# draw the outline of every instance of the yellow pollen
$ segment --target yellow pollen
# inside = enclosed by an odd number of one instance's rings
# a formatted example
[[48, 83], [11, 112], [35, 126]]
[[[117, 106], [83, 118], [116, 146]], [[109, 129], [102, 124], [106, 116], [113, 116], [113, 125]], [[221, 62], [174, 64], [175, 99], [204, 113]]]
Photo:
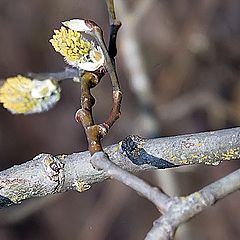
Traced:
[[81, 60], [82, 57], [89, 54], [89, 50], [90, 51], [92, 46], [91, 42], [88, 41], [83, 38], [80, 32], [75, 31], [70, 29], [66, 29], [65, 27], [61, 27], [60, 30], [54, 30], [54, 34], [50, 42], [56, 51], [66, 58], [67, 61], [77, 61]]
[[38, 104], [38, 100], [37, 99], [33, 99], [31, 95], [30, 90], [32, 87], [32, 83], [31, 79], [18, 75], [18, 76], [10, 78], [8, 78], [4, 84], [0, 89], [0, 102], [3, 103], [4, 108], [8, 108], [11, 112], [16, 113], [25, 113], [32, 109]]

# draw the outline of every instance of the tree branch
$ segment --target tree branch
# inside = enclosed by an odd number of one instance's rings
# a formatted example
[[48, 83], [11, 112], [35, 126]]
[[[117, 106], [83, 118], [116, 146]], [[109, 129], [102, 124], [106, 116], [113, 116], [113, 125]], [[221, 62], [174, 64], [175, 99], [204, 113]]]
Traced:
[[[240, 127], [235, 128], [202, 133], [154, 139], [145, 139], [135, 136], [129, 136], [117, 144], [106, 147], [104, 151], [108, 156], [110, 160], [120, 167], [131, 172], [141, 171], [149, 169], [164, 168], [182, 165], [203, 163], [215, 165], [221, 161], [228, 160], [235, 160], [240, 158]], [[33, 159], [23, 164], [14, 166], [4, 171], [0, 172], [0, 207], [6, 207], [15, 203], [19, 203], [25, 199], [36, 197], [40, 197], [66, 191], [70, 189], [76, 190], [81, 192], [89, 189], [92, 184], [105, 180], [109, 176], [103, 171], [98, 171], [92, 167], [90, 154], [87, 150], [86, 152], [74, 153], [70, 155], [60, 155], [55, 157], [50, 154], [39, 154]]]
[[121, 168], [109, 160], [108, 156], [105, 153], [101, 152], [96, 152], [92, 157], [91, 161], [93, 165], [99, 169], [102, 169], [110, 177], [112, 177], [130, 187], [139, 193], [150, 201], [156, 206], [157, 206], [158, 210], [162, 213], [166, 212], [168, 205], [169, 197], [165, 194], [160, 191], [157, 187], [153, 187], [151, 186], [143, 180], [137, 177], [125, 170]]
[[[78, 82], [80, 81], [79, 76], [80, 76], [82, 71], [78, 69], [69, 67], [67, 67], [62, 71], [58, 72], [54, 72], [36, 73], [30, 72], [25, 75], [31, 78], [39, 80], [39, 81], [43, 81], [47, 79], [53, 79], [57, 81], [62, 81], [68, 79]], [[6, 80], [7, 79], [0, 79], [0, 85], [2, 85]]]
[[59, 81], [67, 79], [74, 79], [79, 78], [80, 73], [81, 71], [75, 68], [66, 67], [64, 70], [64, 71], [59, 72], [47, 73], [29, 73], [26, 75], [32, 78], [35, 78], [39, 80], [44, 80], [50, 78], [50, 79], [54, 79]]
[[92, 108], [95, 102], [95, 100], [91, 93], [90, 89], [96, 86], [99, 82], [101, 77], [95, 74], [88, 72], [87, 72], [82, 75], [81, 80], [81, 109], [78, 110], [75, 115], [76, 121], [82, 124], [84, 128], [88, 142], [89, 147], [88, 147], [90, 154], [92, 154], [98, 151], [103, 151], [101, 143], [101, 138], [105, 135], [106, 135], [108, 129], [107, 129], [102, 125], [96, 125], [93, 118], [92, 113]]
[[96, 152], [103, 151], [101, 144], [101, 140], [108, 132], [108, 131], [120, 116], [120, 111], [122, 96], [122, 94], [115, 67], [114, 58], [117, 52], [116, 49], [116, 39], [118, 30], [121, 25], [121, 23], [116, 20], [114, 5], [114, 0], [107, 0], [106, 3], [108, 8], [109, 16], [109, 21], [111, 26], [114, 30], [114, 32], [110, 31], [110, 43], [115, 49], [113, 53], [111, 50], [111, 55], [106, 46], [103, 36], [103, 32], [101, 28], [94, 22], [90, 20], [86, 21], [85, 22], [89, 29], [87, 33], [94, 37], [100, 46], [103, 52], [105, 60], [104, 65], [105, 69], [109, 74], [111, 79], [113, 96], [112, 99], [112, 108], [110, 113], [107, 119], [104, 123], [96, 125], [94, 122], [92, 114], [92, 107], [95, 101], [91, 93], [90, 89], [96, 86], [103, 75], [101, 72], [89, 73], [87, 72], [82, 74], [81, 89], [82, 96], [81, 99], [81, 109], [77, 111], [76, 116], [76, 120], [82, 123], [86, 133], [89, 146], [89, 150], [91, 155]]
[[121, 22], [116, 19], [115, 9], [114, 5], [114, 1], [112, 0], [106, 0], [106, 2], [108, 10], [109, 15], [110, 33], [108, 51], [109, 55], [113, 62], [114, 64], [114, 59], [117, 54], [116, 40], [118, 31], [121, 26]]
[[212, 205], [217, 201], [235, 191], [240, 189], [240, 169], [211, 184], [196, 192], [191, 194], [186, 197], [180, 197], [172, 198], [169, 202], [170, 207], [168, 209], [167, 213], [155, 221], [153, 226], [146, 236], [145, 240], [152, 240], [159, 239], [164, 240], [173, 239], [176, 230], [179, 225], [187, 221], [208, 207]]

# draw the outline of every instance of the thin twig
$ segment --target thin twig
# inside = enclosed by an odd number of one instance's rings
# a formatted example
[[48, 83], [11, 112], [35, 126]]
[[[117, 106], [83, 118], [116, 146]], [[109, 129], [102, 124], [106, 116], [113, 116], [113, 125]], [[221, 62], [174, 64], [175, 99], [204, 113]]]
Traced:
[[170, 206], [167, 213], [155, 221], [153, 226], [146, 236], [145, 240], [151, 240], [160, 239], [162, 240], [173, 239], [176, 230], [179, 225], [187, 221], [208, 207], [212, 205], [217, 201], [225, 197], [231, 193], [236, 191], [240, 189], [240, 169], [239, 169], [225, 177], [205, 187], [199, 191], [192, 194], [186, 197], [176, 198], [172, 198], [170, 201]]
[[101, 138], [107, 133], [107, 129], [103, 126], [99, 125], [95, 125], [94, 120], [92, 114], [92, 108], [95, 102], [95, 100], [91, 93], [90, 89], [94, 87], [98, 84], [100, 79], [98, 75], [91, 73], [87, 72], [82, 75], [81, 80], [81, 109], [78, 110], [75, 117], [77, 121], [83, 125], [87, 138], [88, 141], [90, 154], [92, 154], [99, 151], [103, 151], [101, 144]]
[[120, 111], [121, 105], [122, 95], [121, 91], [113, 91], [112, 108], [111, 112], [110, 112], [109, 116], [105, 122], [104, 123], [105, 127], [106, 126], [109, 130], [115, 122], [120, 116]]
[[95, 24], [94, 29], [93, 27], [94, 31], [93, 35], [98, 43], [102, 49], [105, 59], [105, 66], [110, 77], [112, 83], [113, 89], [113, 91], [121, 91], [119, 81], [116, 73], [115, 68], [113, 65], [112, 61], [108, 53], [108, 51], [105, 43], [103, 37], [103, 33], [101, 29], [101, 28], [96, 25]]
[[59, 72], [47, 73], [29, 73], [26, 75], [32, 78], [35, 78], [39, 80], [52, 79], [58, 80], [61, 81], [61, 80], [77, 78], [79, 77], [80, 73], [78, 69], [66, 67], [64, 71]]
[[[38, 80], [41, 81], [48, 79], [53, 79], [57, 81], [60, 81], [68, 79], [72, 79], [76, 81], [80, 81], [79, 78], [80, 73], [81, 71], [77, 69], [73, 68], [66, 67], [64, 71], [56, 72], [48, 73], [50, 72], [44, 73], [33, 73], [31, 72], [26, 74], [27, 77], [33, 78]], [[0, 79], [0, 84], [2, 83], [7, 79]]]
[[114, 1], [112, 0], [106, 0], [106, 2], [108, 10], [109, 15], [110, 31], [109, 44], [108, 51], [109, 55], [112, 60], [113, 64], [115, 64], [114, 61], [114, 59], [117, 54], [116, 40], [118, 31], [121, 26], [121, 22], [116, 19], [115, 9], [114, 5]]
[[92, 156], [91, 161], [92, 163], [96, 168], [104, 170], [105, 174], [106, 172], [109, 177], [112, 177], [117, 180], [121, 182], [135, 190], [154, 204], [158, 208], [161, 213], [167, 212], [169, 197], [160, 191], [157, 187], [153, 187], [151, 186], [143, 180], [130, 173], [125, 170], [124, 170], [109, 160], [108, 156], [105, 153], [101, 152], [97, 152]]
[[115, 20], [116, 20], [116, 17], [114, 4], [114, 0], [106, 0], [106, 2], [108, 9], [109, 19], [110, 25], [113, 25]]
[[[115, 122], [120, 116], [120, 109], [121, 105], [122, 95], [118, 78], [116, 71], [114, 62], [114, 58], [116, 55], [116, 51], [110, 56], [105, 44], [102, 29], [94, 22], [89, 20], [84, 22], [89, 28], [88, 34], [92, 35], [95, 38], [102, 50], [104, 55], [105, 61], [104, 65], [108, 73], [109, 73], [112, 84], [113, 97], [112, 98], [112, 108], [108, 118], [103, 124], [94, 125], [94, 132], [92, 142], [96, 142], [99, 147], [94, 150], [89, 151], [92, 153], [97, 151], [101, 151], [100, 143], [100, 139], [105, 135]], [[110, 25], [112, 25], [115, 30], [114, 31], [115, 36], [112, 38], [110, 35], [110, 42], [113, 41], [111, 44], [116, 47], [116, 40], [117, 32], [121, 24], [121, 23], [116, 20], [115, 12], [114, 7], [114, 2], [110, 0], [106, 2], [108, 7]], [[100, 131], [99, 135], [97, 135], [97, 131]], [[91, 111], [88, 113], [92, 114]], [[85, 126], [85, 131], [87, 129]]]
[[[107, 120], [105, 121], [104, 125], [109, 129], [120, 116], [120, 110], [122, 98], [122, 94], [118, 78], [114, 64], [114, 58], [116, 54], [116, 52], [110, 57], [108, 50], [107, 50], [105, 42], [104, 43], [103, 33], [100, 27], [96, 25], [92, 27], [94, 31], [93, 35], [102, 49], [105, 59], [105, 66], [109, 74], [112, 83], [113, 93], [112, 105], [112, 109]], [[111, 39], [111, 36], [110, 38], [110, 42], [113, 41], [113, 42], [109, 44], [116, 47], [116, 42], [117, 30], [116, 30], [114, 39]], [[108, 15], [111, 15], [110, 19], [111, 19], [116, 16], [114, 14], [114, 17], [111, 13]], [[115, 29], [119, 28], [121, 24], [116, 26], [114, 22], [114, 27], [119, 26]], [[115, 5], [111, 5], [113, 6], [107, 9], [111, 11], [112, 7]], [[113, 1], [109, 1], [112, 3], [113, 4]], [[109, 5], [111, 3], [108, 3], [108, 7]]]
[[90, 92], [90, 88], [95, 87], [99, 81], [102, 76], [92, 73], [85, 73], [82, 75], [81, 88], [82, 95], [81, 100], [81, 109], [77, 111], [76, 116], [76, 120], [82, 123], [86, 133], [89, 146], [89, 150], [92, 156], [96, 152], [103, 151], [101, 144], [101, 138], [106, 135], [108, 131], [112, 126], [116, 120], [120, 117], [120, 108], [121, 104], [122, 96], [118, 79], [114, 65], [114, 58], [117, 52], [116, 49], [116, 40], [117, 32], [121, 24], [116, 19], [113, 0], [108, 0], [110, 1], [106, 1], [108, 9], [109, 15], [109, 19], [111, 28], [110, 35], [110, 43], [112, 49], [111, 52], [111, 58], [105, 44], [103, 37], [102, 29], [98, 25], [91, 21], [87, 21], [91, 26], [93, 31], [89, 32], [97, 41], [102, 49], [105, 59], [105, 66], [109, 74], [112, 81], [113, 91], [112, 109], [107, 120], [102, 124], [95, 125], [92, 114], [92, 107], [94, 104], [94, 99]]

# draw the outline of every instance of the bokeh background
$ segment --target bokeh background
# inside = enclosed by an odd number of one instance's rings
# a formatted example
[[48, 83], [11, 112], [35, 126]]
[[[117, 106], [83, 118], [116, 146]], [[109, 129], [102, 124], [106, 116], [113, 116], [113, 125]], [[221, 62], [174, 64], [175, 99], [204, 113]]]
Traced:
[[[104, 145], [114, 144], [129, 134], [139, 134], [145, 137], [166, 136], [212, 130], [237, 126], [240, 122], [240, 83], [239, 79], [240, 67], [240, 2], [236, 0], [167, 0], [144, 1], [136, 0], [117, 0], [117, 15], [124, 24], [119, 33], [117, 64], [119, 76], [124, 94], [122, 116], [104, 140]], [[78, 240], [89, 239], [93, 240], [120, 239], [132, 240], [143, 239], [153, 222], [158, 216], [158, 212], [152, 204], [127, 187], [112, 180], [93, 186], [88, 192], [80, 193], [71, 191], [48, 198], [29, 200], [18, 206], [0, 210], [0, 239], [5, 240], [70, 240]], [[108, 36], [108, 15], [104, 1], [94, 0], [0, 0], [0, 78], [31, 72], [55, 72], [63, 70], [65, 65], [61, 56], [55, 52], [48, 41], [52, 37], [53, 30], [60, 27], [61, 21], [76, 18], [83, 18], [95, 20], [104, 29], [106, 40]], [[6, 110], [0, 107], [0, 166], [1, 170], [16, 164], [20, 164], [40, 153], [64, 154], [86, 150], [87, 146], [82, 127], [75, 122], [74, 115], [79, 106], [79, 86], [69, 80], [62, 83], [62, 99], [56, 107], [47, 113], [25, 116], [12, 115]], [[200, 239], [236, 240], [240, 238], [240, 218], [239, 193], [238, 191], [197, 216], [178, 230], [176, 239]], [[213, 167], [203, 165], [151, 172], [140, 175], [147, 181], [162, 188], [171, 195], [186, 195], [226, 175], [239, 167], [239, 161], [232, 161]], [[111, 88], [108, 77], [94, 90], [97, 100], [94, 114], [97, 121], [104, 120], [110, 110], [111, 102]]]

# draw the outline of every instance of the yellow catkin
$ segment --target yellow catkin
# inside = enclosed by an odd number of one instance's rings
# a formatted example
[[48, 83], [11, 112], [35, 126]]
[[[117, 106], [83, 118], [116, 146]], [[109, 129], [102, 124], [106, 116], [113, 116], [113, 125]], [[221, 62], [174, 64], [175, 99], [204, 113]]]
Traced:
[[60, 30], [54, 30], [55, 36], [54, 34], [52, 38], [50, 41], [55, 50], [65, 57], [67, 61], [80, 61], [81, 63], [81, 59], [85, 57], [84, 56], [89, 54], [89, 50], [90, 51], [92, 46], [91, 42], [86, 40], [82, 37], [81, 33], [70, 29], [66, 29], [65, 27], [61, 27]]
[[59, 101], [60, 97], [60, 93], [61, 89], [56, 81], [48, 79], [40, 81], [33, 79], [35, 80], [19, 75], [18, 76], [7, 78], [3, 85], [0, 89], [0, 103], [2, 103], [4, 108], [8, 109], [11, 113], [16, 114], [27, 114], [46, 111], [52, 107]]
[[10, 78], [8, 78], [4, 84], [0, 89], [0, 102], [3, 103], [3, 106], [8, 109], [13, 113], [24, 113], [29, 111], [35, 107], [38, 103], [38, 99], [32, 99], [30, 91], [32, 87], [32, 83], [31, 79], [18, 75], [18, 76]]

